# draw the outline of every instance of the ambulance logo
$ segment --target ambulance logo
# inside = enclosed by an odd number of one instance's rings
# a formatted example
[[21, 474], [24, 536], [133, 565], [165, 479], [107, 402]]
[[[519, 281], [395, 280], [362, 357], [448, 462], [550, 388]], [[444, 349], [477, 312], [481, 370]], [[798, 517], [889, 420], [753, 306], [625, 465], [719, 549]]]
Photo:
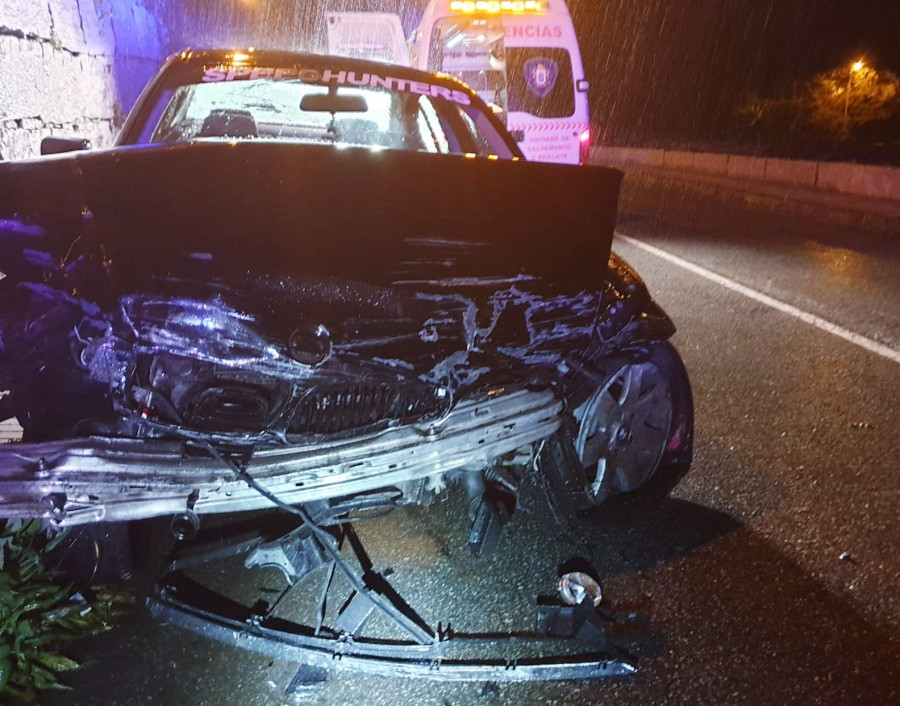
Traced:
[[536, 58], [525, 61], [524, 70], [527, 85], [532, 94], [539, 98], [545, 98], [550, 94], [554, 87], [559, 74], [559, 68], [557, 62], [551, 59], [545, 58]]

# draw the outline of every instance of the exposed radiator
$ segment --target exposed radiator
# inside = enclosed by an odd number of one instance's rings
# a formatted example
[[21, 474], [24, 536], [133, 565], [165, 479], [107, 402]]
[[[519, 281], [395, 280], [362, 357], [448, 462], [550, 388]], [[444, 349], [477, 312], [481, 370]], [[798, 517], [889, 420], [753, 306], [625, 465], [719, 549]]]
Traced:
[[334, 388], [319, 388], [302, 399], [299, 403], [288, 427], [288, 434], [331, 434], [369, 426], [383, 420], [403, 420], [412, 421], [439, 410], [442, 406], [431, 389], [424, 387], [397, 388], [386, 384], [360, 384]]

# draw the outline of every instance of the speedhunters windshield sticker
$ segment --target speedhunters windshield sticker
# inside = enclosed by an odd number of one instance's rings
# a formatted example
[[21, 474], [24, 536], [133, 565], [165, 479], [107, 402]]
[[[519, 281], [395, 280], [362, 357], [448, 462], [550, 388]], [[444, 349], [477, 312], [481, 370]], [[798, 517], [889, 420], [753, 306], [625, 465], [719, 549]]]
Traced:
[[444, 99], [463, 105], [471, 105], [470, 95], [464, 91], [420, 81], [365, 72], [323, 70], [292, 67], [284, 68], [262, 67], [224, 67], [220, 66], [206, 69], [201, 82], [210, 83], [226, 81], [253, 80], [298, 80], [304, 83], [323, 85], [333, 84], [349, 86], [383, 88], [392, 91], [409, 93]]
[[555, 60], [547, 58], [534, 58], [525, 62], [524, 67], [524, 72], [527, 86], [534, 95], [539, 98], [546, 98], [552, 91], [556, 83], [559, 73], [559, 68], [558, 64]]

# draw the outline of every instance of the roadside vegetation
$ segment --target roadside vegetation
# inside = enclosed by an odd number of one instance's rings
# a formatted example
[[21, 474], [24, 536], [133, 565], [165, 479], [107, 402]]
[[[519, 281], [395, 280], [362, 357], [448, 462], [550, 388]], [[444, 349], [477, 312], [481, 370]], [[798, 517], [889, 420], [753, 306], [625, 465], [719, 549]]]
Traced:
[[65, 645], [81, 637], [110, 629], [124, 614], [132, 602], [130, 595], [112, 587], [93, 587], [79, 591], [63, 573], [49, 566], [47, 559], [65, 539], [65, 533], [49, 534], [43, 530], [39, 521], [0, 521], [0, 703], [36, 703], [41, 690], [68, 689], [62, 680], [62, 673], [77, 668], [80, 664], [65, 653]]
[[614, 104], [604, 105], [601, 99], [592, 109], [594, 119], [593, 132], [601, 143], [613, 146], [737, 154], [751, 156], [803, 160], [852, 162], [900, 167], [900, 76], [863, 57], [839, 67], [787, 84], [767, 95], [748, 91], [726, 100], [720, 113], [699, 117], [687, 128], [682, 120], [660, 120], [651, 113], [645, 125], [635, 120], [625, 128], [613, 120]]
[[739, 109], [739, 126], [751, 143], [775, 156], [803, 158], [812, 155], [822, 158], [900, 165], [900, 78], [890, 71], [877, 69], [863, 57], [851, 63], [814, 76], [808, 82], [795, 84], [778, 96], [747, 96]]

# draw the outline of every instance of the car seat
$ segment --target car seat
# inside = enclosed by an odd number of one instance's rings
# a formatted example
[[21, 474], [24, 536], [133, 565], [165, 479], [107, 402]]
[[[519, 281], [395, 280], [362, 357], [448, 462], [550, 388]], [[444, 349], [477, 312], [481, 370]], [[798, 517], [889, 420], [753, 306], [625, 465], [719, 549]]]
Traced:
[[251, 113], [246, 110], [224, 109], [213, 109], [204, 121], [197, 137], [219, 137], [242, 138], [253, 138], [258, 137], [257, 125]]

